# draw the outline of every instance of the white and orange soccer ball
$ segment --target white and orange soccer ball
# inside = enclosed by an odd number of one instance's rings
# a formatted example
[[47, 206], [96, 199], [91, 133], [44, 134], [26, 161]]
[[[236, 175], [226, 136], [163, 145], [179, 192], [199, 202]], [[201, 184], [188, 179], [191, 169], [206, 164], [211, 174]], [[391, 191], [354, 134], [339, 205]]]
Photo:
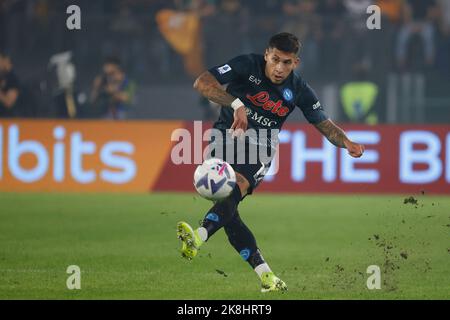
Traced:
[[196, 168], [194, 175], [194, 186], [198, 193], [204, 198], [215, 201], [222, 200], [230, 195], [236, 184], [236, 176], [232, 167], [226, 162], [217, 158], [212, 158], [206, 160]]

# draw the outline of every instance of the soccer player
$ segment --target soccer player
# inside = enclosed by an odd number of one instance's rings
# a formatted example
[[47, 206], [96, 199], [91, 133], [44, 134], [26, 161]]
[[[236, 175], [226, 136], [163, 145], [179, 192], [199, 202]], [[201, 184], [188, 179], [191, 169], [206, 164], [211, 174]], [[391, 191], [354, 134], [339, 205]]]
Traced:
[[[342, 130], [328, 118], [314, 92], [295, 70], [300, 62], [298, 55], [300, 44], [296, 36], [289, 33], [280, 33], [271, 38], [264, 55], [252, 54], [238, 56], [225, 64], [214, 67], [200, 75], [193, 86], [206, 98], [223, 106], [218, 120], [213, 127], [224, 132], [224, 136], [231, 131], [235, 141], [249, 128], [257, 130], [265, 129], [272, 130], [279, 130], [290, 113], [296, 108], [300, 108], [307, 120], [336, 147], [345, 148], [352, 157], [361, 157], [364, 151], [364, 146], [351, 141]], [[240, 164], [224, 158], [235, 170], [237, 183], [231, 195], [223, 201], [217, 201], [206, 214], [201, 226], [195, 230], [187, 222], [178, 222], [177, 227], [177, 235], [182, 243], [181, 255], [190, 260], [196, 256], [200, 247], [223, 227], [231, 244], [244, 260], [248, 262], [260, 278], [263, 292], [288, 290], [286, 284], [274, 274], [258, 248], [255, 238], [250, 230], [242, 220], [238, 211], [238, 205], [245, 196], [251, 194], [264, 177], [270, 166], [270, 161]], [[258, 146], [275, 148], [273, 138], [257, 142]], [[230, 147], [225, 141], [225, 148]], [[213, 141], [217, 145], [220, 141]], [[224, 89], [225, 84], [229, 85]]]

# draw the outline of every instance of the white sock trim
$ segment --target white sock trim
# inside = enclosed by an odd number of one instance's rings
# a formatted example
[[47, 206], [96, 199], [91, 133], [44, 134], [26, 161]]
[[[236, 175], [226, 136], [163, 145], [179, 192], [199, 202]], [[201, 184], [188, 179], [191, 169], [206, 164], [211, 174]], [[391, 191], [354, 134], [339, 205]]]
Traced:
[[258, 275], [260, 279], [262, 275], [262, 273], [267, 272], [272, 272], [272, 271], [267, 263], [265, 263], [258, 265], [254, 270]]
[[205, 242], [208, 238], [208, 231], [203, 227], [199, 227], [197, 230], [198, 235], [199, 235], [203, 242]]

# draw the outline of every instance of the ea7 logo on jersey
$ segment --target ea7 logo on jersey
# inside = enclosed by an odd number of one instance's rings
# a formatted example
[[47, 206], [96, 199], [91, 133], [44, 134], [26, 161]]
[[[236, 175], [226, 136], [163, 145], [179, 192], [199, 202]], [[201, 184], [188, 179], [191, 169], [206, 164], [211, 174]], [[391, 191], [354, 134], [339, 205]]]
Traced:
[[319, 101], [312, 106], [313, 110], [315, 110], [321, 107], [320, 101]]
[[251, 82], [255, 83], [256, 85], [260, 85], [261, 81], [261, 80], [252, 75], [250, 75], [249, 80]]
[[218, 72], [221, 74], [224, 74], [232, 70], [232, 68], [227, 64], [223, 65], [223, 66], [218, 68]]

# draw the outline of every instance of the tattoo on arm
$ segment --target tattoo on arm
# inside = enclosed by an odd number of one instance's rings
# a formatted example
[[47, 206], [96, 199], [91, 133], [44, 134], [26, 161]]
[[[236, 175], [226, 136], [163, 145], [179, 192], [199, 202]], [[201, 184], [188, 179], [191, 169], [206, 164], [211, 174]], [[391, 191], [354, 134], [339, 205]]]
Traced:
[[315, 125], [315, 126], [331, 143], [337, 147], [344, 148], [345, 148], [345, 146], [344, 142], [348, 139], [344, 131], [335, 124], [330, 120], [329, 119], [316, 124]]
[[229, 94], [223, 89], [221, 85], [217, 80], [210, 72], [206, 71], [198, 77], [194, 84], [194, 88], [200, 92], [203, 96], [212, 101], [221, 105], [230, 106], [231, 104], [236, 98]]

